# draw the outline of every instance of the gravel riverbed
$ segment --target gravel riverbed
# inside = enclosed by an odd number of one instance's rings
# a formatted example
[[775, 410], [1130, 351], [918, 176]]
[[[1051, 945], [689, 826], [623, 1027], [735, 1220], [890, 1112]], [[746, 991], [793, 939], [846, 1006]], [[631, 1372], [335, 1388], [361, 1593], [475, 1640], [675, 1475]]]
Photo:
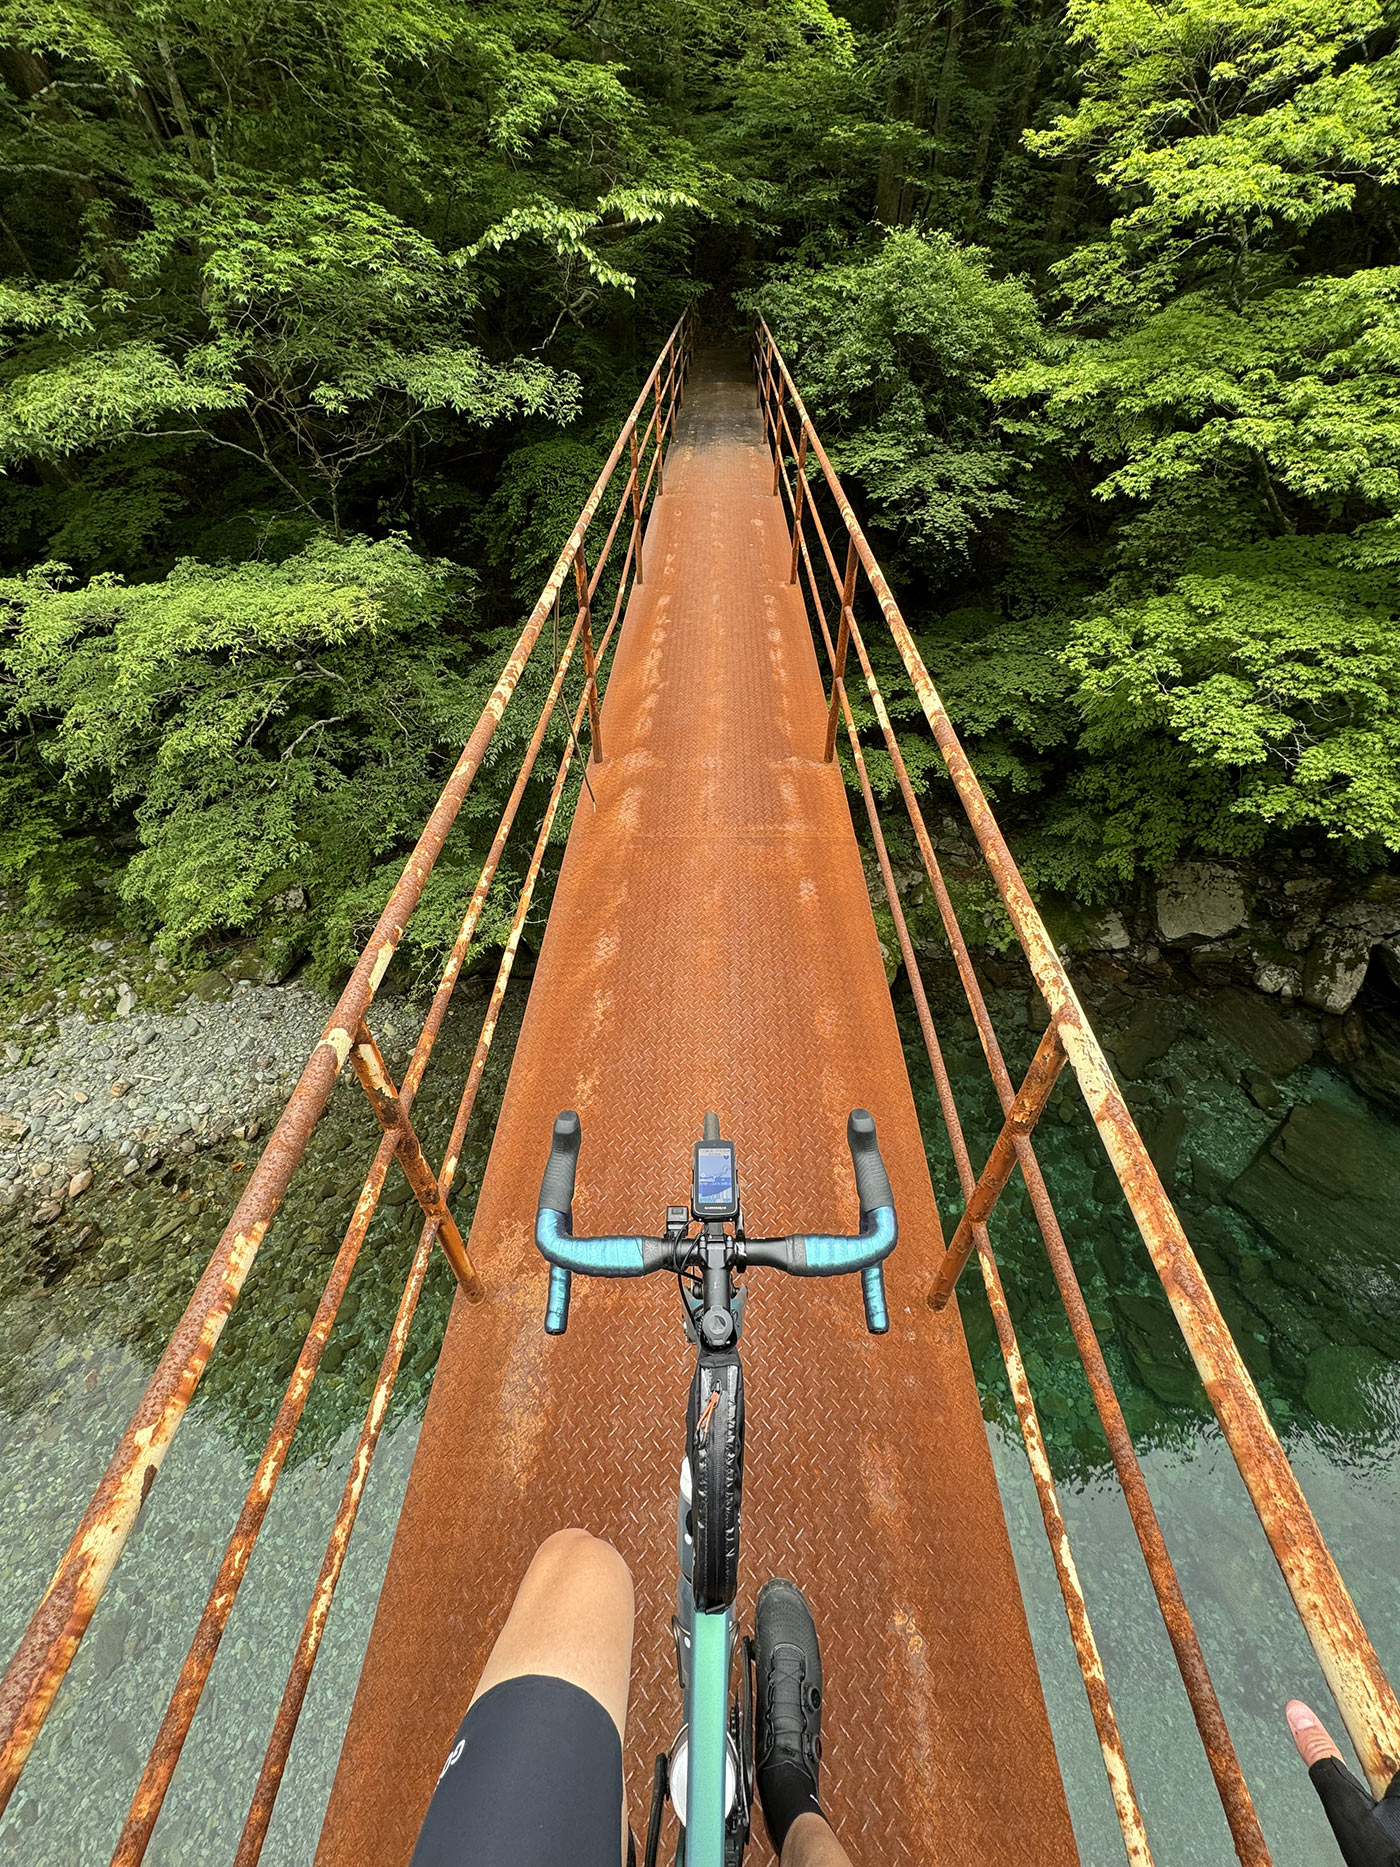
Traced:
[[94, 1023], [78, 1011], [58, 1019], [57, 1036], [27, 1063], [0, 1070], [0, 1207], [28, 1201], [47, 1219], [87, 1189], [97, 1159], [118, 1158], [128, 1174], [172, 1151], [192, 1155], [200, 1146], [234, 1133], [241, 1138], [256, 1115], [282, 1102], [297, 1078], [327, 1016], [327, 1001], [305, 985], [265, 986], [238, 983], [224, 1002], [202, 1002], [193, 996], [175, 1013], [129, 1007], [125, 1014]]

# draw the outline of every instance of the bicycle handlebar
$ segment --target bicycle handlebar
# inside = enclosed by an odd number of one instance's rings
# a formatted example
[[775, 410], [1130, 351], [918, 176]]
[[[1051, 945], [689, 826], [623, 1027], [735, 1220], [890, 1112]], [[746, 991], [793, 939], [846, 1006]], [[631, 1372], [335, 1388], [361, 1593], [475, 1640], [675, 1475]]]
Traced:
[[[799, 1276], [826, 1276], [860, 1272], [866, 1323], [870, 1333], [887, 1333], [889, 1324], [882, 1263], [898, 1242], [897, 1222], [889, 1179], [880, 1153], [874, 1120], [866, 1110], [851, 1110], [846, 1133], [862, 1215], [858, 1235], [797, 1234], [777, 1239], [733, 1240], [733, 1267], [771, 1267]], [[696, 1240], [637, 1236], [575, 1237], [572, 1231], [572, 1206], [582, 1129], [576, 1111], [563, 1111], [555, 1121], [550, 1153], [541, 1183], [536, 1222], [536, 1245], [550, 1265], [545, 1327], [549, 1334], [563, 1334], [567, 1323], [573, 1273], [612, 1277], [636, 1276], [682, 1268], [695, 1249]]]

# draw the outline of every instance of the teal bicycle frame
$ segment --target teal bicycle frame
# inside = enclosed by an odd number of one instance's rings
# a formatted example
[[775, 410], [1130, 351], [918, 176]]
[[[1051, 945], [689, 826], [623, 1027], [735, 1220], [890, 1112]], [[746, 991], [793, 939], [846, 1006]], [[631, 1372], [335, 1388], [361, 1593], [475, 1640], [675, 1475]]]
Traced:
[[[752, 1641], [738, 1652], [741, 1691], [732, 1710], [730, 1686], [740, 1643], [736, 1615], [744, 1425], [743, 1381], [738, 1351], [746, 1295], [735, 1274], [762, 1266], [802, 1277], [859, 1273], [867, 1329], [878, 1336], [890, 1328], [882, 1265], [898, 1241], [894, 1202], [869, 1113], [853, 1109], [846, 1129], [860, 1208], [859, 1234], [800, 1234], [753, 1240], [743, 1231], [732, 1145], [721, 1140], [717, 1115], [708, 1114], [697, 1146], [691, 1206], [668, 1207], [666, 1235], [579, 1237], [572, 1232], [572, 1201], [582, 1129], [576, 1112], [564, 1111], [556, 1120], [536, 1213], [535, 1243], [550, 1266], [544, 1328], [552, 1336], [568, 1328], [572, 1276], [625, 1277], [670, 1271], [681, 1285], [688, 1335], [698, 1349], [679, 1499], [677, 1542], [680, 1574], [674, 1626], [685, 1722], [668, 1756], [656, 1759], [646, 1867], [656, 1862], [663, 1803], [668, 1799], [684, 1819], [675, 1857], [677, 1867], [736, 1867], [748, 1838], [753, 1786]], [[700, 1221], [700, 1236], [689, 1234], [693, 1219]]]
[[737, 1628], [732, 1608], [711, 1612], [696, 1612], [691, 1604], [689, 1671], [685, 1694], [685, 1710], [688, 1745], [684, 1851], [685, 1867], [724, 1867], [730, 1762], [729, 1715], [729, 1685]]

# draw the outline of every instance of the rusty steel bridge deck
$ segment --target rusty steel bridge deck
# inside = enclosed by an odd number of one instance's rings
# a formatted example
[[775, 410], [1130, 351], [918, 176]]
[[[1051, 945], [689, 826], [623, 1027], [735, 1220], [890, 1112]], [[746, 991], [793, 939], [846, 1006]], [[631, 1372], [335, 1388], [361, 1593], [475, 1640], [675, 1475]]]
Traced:
[[749, 1416], [740, 1608], [747, 1622], [762, 1579], [786, 1572], [809, 1591], [822, 1630], [827, 1678], [823, 1799], [857, 1861], [1033, 1867], [1077, 1858], [969, 1361], [954, 1306], [936, 1316], [923, 1300], [944, 1246], [843, 780], [823, 758], [826, 700], [799, 591], [787, 582], [790, 542], [744, 357], [713, 350], [700, 360], [646, 540], [645, 582], [632, 593], [603, 712], [604, 752], [575, 816], [472, 1232], [486, 1303], [458, 1302], [446, 1338], [320, 1845], [318, 1867], [397, 1867], [406, 1860], [448, 1742], [533, 1547], [551, 1530], [575, 1521], [615, 1541], [637, 1578], [637, 1638], [627, 1760], [634, 1822], [645, 1819], [652, 1758], [680, 1722], [669, 1623], [675, 1588], [675, 1498], [690, 1361], [673, 1281], [577, 1282], [567, 1337], [544, 1336], [545, 1269], [531, 1241], [534, 1206], [554, 1112], [574, 1105], [584, 1122], [575, 1222], [581, 1232], [660, 1230], [666, 1204], [686, 1197], [690, 1146], [711, 1106], [737, 1145], [750, 1229], [855, 1228], [856, 1208], [843, 1135], [850, 1106], [873, 1110], [898, 1203], [902, 1241], [888, 1268], [891, 1335], [866, 1336], [856, 1278], [811, 1283], [754, 1273], [744, 1340]]

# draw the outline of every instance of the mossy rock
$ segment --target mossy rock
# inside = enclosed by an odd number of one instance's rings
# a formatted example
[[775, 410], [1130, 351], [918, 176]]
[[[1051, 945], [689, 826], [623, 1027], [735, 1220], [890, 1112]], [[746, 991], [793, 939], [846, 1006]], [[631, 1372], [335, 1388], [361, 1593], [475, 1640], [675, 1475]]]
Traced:
[[1360, 1432], [1379, 1425], [1377, 1401], [1374, 1390], [1386, 1374], [1389, 1365], [1385, 1358], [1373, 1349], [1358, 1345], [1326, 1343], [1308, 1357], [1304, 1402], [1321, 1423], [1343, 1433]]

